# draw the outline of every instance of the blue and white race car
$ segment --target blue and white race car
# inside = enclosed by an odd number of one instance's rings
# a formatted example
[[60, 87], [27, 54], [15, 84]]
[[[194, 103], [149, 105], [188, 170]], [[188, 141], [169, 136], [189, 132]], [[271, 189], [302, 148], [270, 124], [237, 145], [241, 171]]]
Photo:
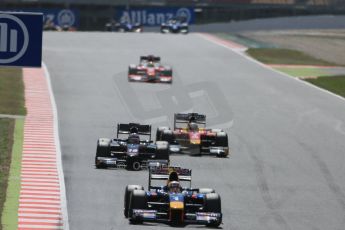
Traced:
[[172, 17], [174, 18], [170, 18], [167, 22], [161, 24], [161, 33], [180, 33], [187, 34], [189, 31], [189, 27], [185, 17]]

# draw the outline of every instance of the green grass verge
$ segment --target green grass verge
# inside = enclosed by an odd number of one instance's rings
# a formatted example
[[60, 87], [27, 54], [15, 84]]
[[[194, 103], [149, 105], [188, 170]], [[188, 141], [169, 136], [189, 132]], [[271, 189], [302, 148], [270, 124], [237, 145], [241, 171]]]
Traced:
[[319, 65], [330, 66], [334, 66], [337, 64], [332, 63], [319, 59], [315, 58], [304, 53], [299, 51], [291, 50], [287, 49], [269, 48], [251, 48], [246, 51], [248, 53], [247, 54], [261, 62], [267, 64], [280, 64], [303, 65]]
[[321, 88], [323, 88], [334, 93], [339, 95], [343, 97], [345, 97], [345, 76], [331, 76], [329, 77], [322, 77], [314, 79], [305, 79], [305, 81], [309, 82]]
[[300, 68], [282, 67], [272, 67], [277, 70], [285, 73], [292, 76], [297, 77], [301, 77], [318, 76], [323, 76], [327, 75], [327, 71], [326, 71], [322, 68]]
[[0, 114], [4, 114], [25, 115], [26, 113], [24, 97], [24, 85], [22, 77], [22, 68], [0, 68]]
[[[12, 149], [13, 141], [14, 126], [15, 124], [13, 119], [0, 119], [0, 213], [2, 213], [3, 207], [6, 197], [7, 182], [8, 180], [10, 168], [11, 158], [11, 153]], [[1, 230], [1, 225], [0, 228]]]
[[14, 139], [12, 151], [11, 164], [8, 181], [5, 205], [4, 203], [1, 219], [1, 223], [3, 230], [8, 230], [17, 229], [18, 224], [17, 219], [18, 221], [18, 211], [19, 203], [20, 183], [21, 163], [22, 155], [23, 137], [24, 123], [24, 119], [16, 119], [14, 133]]

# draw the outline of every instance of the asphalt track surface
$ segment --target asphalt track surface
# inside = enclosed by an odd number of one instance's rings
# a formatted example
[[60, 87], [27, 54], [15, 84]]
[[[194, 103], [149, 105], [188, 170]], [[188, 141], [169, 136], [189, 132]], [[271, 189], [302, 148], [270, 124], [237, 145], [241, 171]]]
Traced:
[[[233, 51], [206, 40], [197, 34], [182, 35], [95, 33], [44, 33], [44, 60], [50, 72], [57, 107], [66, 187], [70, 229], [164, 229], [171, 227], [161, 224], [129, 225], [123, 214], [123, 197], [126, 184], [141, 184], [147, 187], [147, 171], [131, 172], [124, 170], [97, 170], [94, 166], [96, 142], [99, 137], [113, 137], [116, 122], [150, 122], [154, 125], [172, 125], [173, 112], [194, 111], [206, 113], [212, 126], [225, 128], [230, 135], [231, 157], [227, 159], [208, 157], [172, 156], [172, 163], [193, 169], [193, 187], [212, 187], [221, 195], [224, 220], [223, 229], [257, 230], [280, 229], [343, 229], [345, 225], [345, 170], [344, 166], [345, 132], [345, 100], [273, 71], [253, 62]], [[163, 61], [174, 68], [174, 82], [173, 86], [158, 84], [128, 83], [126, 77], [128, 64], [138, 62], [139, 56], [147, 54], [161, 55]], [[204, 227], [186, 226], [187, 229]]]

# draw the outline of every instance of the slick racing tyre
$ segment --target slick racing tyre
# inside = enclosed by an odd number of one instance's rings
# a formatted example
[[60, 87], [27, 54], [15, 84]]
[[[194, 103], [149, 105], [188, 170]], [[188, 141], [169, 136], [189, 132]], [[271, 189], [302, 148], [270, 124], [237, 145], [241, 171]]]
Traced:
[[211, 188], [199, 188], [199, 193], [205, 194], [214, 193], [215, 193], [215, 190]]
[[157, 141], [156, 144], [157, 149], [156, 150], [156, 159], [168, 160], [169, 162], [169, 143], [166, 141]]
[[161, 139], [162, 135], [162, 132], [165, 130], [169, 130], [169, 128], [167, 127], [158, 127], [156, 133], [156, 141], [159, 141], [163, 139]]
[[137, 224], [143, 221], [138, 220], [133, 217], [133, 209], [147, 209], [148, 205], [147, 206], [147, 201], [146, 192], [143, 190], [133, 190], [130, 197], [129, 206], [128, 218], [132, 224]]
[[216, 137], [216, 146], [228, 147], [228, 137], [226, 133], [224, 132], [217, 132]]
[[127, 159], [126, 166], [127, 164], [127, 169], [130, 170], [137, 171], [141, 170], [141, 160], [139, 158], [135, 157], [128, 157]]
[[101, 164], [98, 162], [97, 157], [109, 157], [110, 155], [110, 144], [111, 140], [107, 138], [100, 138], [99, 140], [98, 138], [96, 151], [95, 164], [96, 168], [106, 168], [106, 166]]
[[163, 131], [161, 135], [161, 140], [163, 141], [167, 141], [168, 143], [172, 143], [174, 142], [174, 138], [172, 130], [163, 130]]
[[[205, 212], [220, 213], [221, 213], [221, 199], [218, 193], [209, 193], [205, 195], [204, 206], [204, 208]], [[218, 221], [212, 222], [206, 225], [209, 227], [217, 227], [221, 224], [222, 220], [221, 219]]]
[[125, 190], [124, 201], [124, 215], [127, 219], [128, 218], [128, 214], [129, 204], [131, 193], [135, 190], [144, 190], [143, 186], [139, 185], [127, 185]]

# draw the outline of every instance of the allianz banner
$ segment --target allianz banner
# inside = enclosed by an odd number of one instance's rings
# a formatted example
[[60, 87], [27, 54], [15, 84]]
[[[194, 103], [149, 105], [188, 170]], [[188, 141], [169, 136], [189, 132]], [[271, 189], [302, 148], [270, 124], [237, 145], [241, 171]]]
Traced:
[[79, 24], [79, 10], [75, 9], [62, 9], [56, 8], [52, 9], [38, 8], [30, 8], [26, 9], [7, 9], [2, 11], [11, 12], [26, 12], [43, 13], [43, 24], [45, 24], [48, 20], [52, 22], [56, 25], [61, 27], [66, 26], [74, 28], [78, 28]]
[[170, 18], [177, 16], [182, 16], [186, 18], [188, 23], [191, 24], [194, 22], [194, 18], [195, 16], [193, 8], [181, 7], [183, 8], [171, 8], [163, 7], [161, 8], [135, 8], [127, 10], [124, 8], [118, 8], [117, 13], [115, 19], [120, 22], [139, 23], [146, 26], [157, 26], [166, 21]]

